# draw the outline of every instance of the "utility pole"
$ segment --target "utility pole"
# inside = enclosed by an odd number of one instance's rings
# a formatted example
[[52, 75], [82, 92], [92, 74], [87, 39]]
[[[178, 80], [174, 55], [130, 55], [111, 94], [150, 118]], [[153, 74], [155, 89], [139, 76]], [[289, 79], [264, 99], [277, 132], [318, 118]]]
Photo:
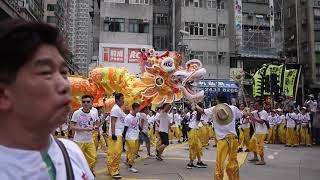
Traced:
[[175, 24], [175, 1], [172, 1], [172, 50], [175, 51], [175, 27], [176, 29]]

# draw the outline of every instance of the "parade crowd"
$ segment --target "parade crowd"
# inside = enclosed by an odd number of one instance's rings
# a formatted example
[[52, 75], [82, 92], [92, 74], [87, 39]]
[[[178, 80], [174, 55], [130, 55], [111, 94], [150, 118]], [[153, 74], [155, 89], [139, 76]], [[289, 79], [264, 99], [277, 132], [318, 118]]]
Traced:
[[[165, 148], [170, 144], [188, 142], [190, 155], [189, 156], [190, 161], [187, 165], [187, 169], [198, 168], [206, 168], [207, 166], [201, 159], [203, 149], [208, 149], [209, 145], [209, 141], [213, 143], [213, 147], [217, 147], [218, 158], [215, 173], [216, 179], [223, 179], [224, 163], [227, 155], [227, 151], [223, 147], [231, 148], [234, 153], [229, 159], [228, 167], [235, 171], [239, 171], [236, 167], [236, 154], [243, 151], [248, 152], [253, 152], [253, 158], [248, 160], [258, 165], [265, 165], [264, 152], [264, 144], [283, 144], [288, 147], [307, 146], [309, 147], [316, 143], [317, 139], [313, 138], [312, 118], [315, 118], [317, 103], [311, 95], [309, 100], [302, 107], [297, 107], [293, 101], [284, 103], [282, 108], [273, 109], [262, 100], [257, 100], [248, 106], [240, 104], [238, 109], [236, 106], [230, 106], [232, 111], [226, 113], [232, 114], [232, 119], [226, 124], [219, 122], [219, 118], [214, 110], [220, 104], [208, 109], [204, 109], [201, 103], [196, 105], [192, 104], [184, 104], [184, 106], [173, 106], [165, 103], [157, 106], [153, 111], [149, 105], [140, 109], [140, 105], [136, 103], [132, 104], [131, 111], [123, 112], [124, 96], [120, 93], [114, 95], [116, 103], [110, 112], [105, 112], [104, 105], [93, 107], [93, 96], [88, 95], [82, 96], [82, 108], [70, 114], [69, 122], [56, 129], [54, 135], [58, 137], [70, 138], [78, 144], [85, 156], [93, 173], [97, 159], [97, 150], [100, 148], [107, 153], [107, 164], [108, 172], [115, 178], [121, 178], [119, 166], [122, 152], [127, 152], [126, 164], [127, 162], [129, 172], [137, 173], [139, 171], [134, 166], [135, 159], [139, 157], [139, 151], [144, 143], [149, 157], [155, 157], [159, 162], [163, 160], [162, 154]], [[228, 103], [227, 97], [222, 96], [223, 102]], [[155, 156], [151, 151], [151, 147], [155, 147]], [[230, 147], [229, 140], [234, 140], [234, 142]], [[224, 142], [225, 138], [229, 141]], [[197, 159], [197, 163], [193, 162]]]
[[17, 19], [0, 23], [0, 55], [3, 59], [0, 63], [0, 117], [1, 121], [0, 132], [0, 179], [26, 180], [24, 179], [41, 180], [46, 179], [55, 180], [94, 179], [94, 171], [98, 158], [96, 152], [100, 149], [106, 152], [106, 171], [115, 179], [122, 178], [120, 170], [121, 155], [125, 150], [128, 171], [135, 173], [139, 171], [135, 166], [135, 162], [139, 155], [139, 150], [145, 146], [149, 157], [154, 157], [159, 161], [165, 160], [163, 153], [168, 146], [173, 143], [189, 143], [189, 162], [185, 164], [188, 169], [208, 167], [202, 160], [203, 153], [209, 146], [209, 141], [216, 149], [216, 158], [214, 175], [216, 180], [223, 180], [225, 171], [230, 180], [240, 180], [240, 175], [237, 154], [242, 151], [253, 153], [253, 158], [248, 161], [260, 165], [265, 165], [264, 150], [264, 143], [282, 143], [289, 147], [308, 146], [315, 144], [320, 144], [319, 134], [318, 105], [313, 95], [301, 106], [297, 106], [290, 98], [281, 105], [274, 109], [265, 101], [257, 99], [248, 105], [239, 104], [239, 107], [230, 104], [229, 98], [226, 93], [220, 92], [216, 94], [216, 105], [205, 109], [202, 103], [191, 102], [180, 105], [165, 103], [158, 104], [155, 109], [153, 105], [143, 106], [133, 102], [129, 109], [124, 106], [125, 98], [123, 94], [117, 92], [113, 94], [115, 102], [110, 112], [106, 112], [104, 104], [99, 104], [94, 107], [93, 101], [95, 97], [91, 95], [82, 95], [81, 100], [82, 107], [75, 111], [71, 109], [70, 98], [71, 92], [65, 60], [68, 56], [68, 52], [61, 34], [57, 28], [41, 22], [31, 22]]

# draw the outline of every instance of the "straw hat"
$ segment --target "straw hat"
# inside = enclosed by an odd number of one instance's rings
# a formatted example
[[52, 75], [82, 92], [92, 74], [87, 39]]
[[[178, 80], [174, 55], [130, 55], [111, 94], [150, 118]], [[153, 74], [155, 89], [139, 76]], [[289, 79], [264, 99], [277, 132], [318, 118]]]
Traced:
[[276, 109], [276, 111], [280, 112], [284, 111], [280, 108]]
[[222, 125], [226, 125], [228, 124], [232, 121], [233, 117], [233, 113], [231, 108], [226, 104], [219, 104], [215, 106], [213, 115], [215, 120], [216, 120], [218, 124]]

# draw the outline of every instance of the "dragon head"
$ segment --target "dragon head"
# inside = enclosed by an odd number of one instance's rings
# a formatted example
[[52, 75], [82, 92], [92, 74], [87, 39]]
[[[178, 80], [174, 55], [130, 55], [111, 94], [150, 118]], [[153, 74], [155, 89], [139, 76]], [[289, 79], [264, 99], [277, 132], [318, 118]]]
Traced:
[[143, 50], [146, 52], [150, 52], [142, 55], [142, 63], [146, 62], [150, 65], [144, 67], [145, 70], [143, 75], [141, 78], [142, 81], [147, 87], [143, 93], [142, 91], [142, 96], [153, 99], [152, 102], [154, 104], [159, 104], [163, 102], [169, 103], [180, 100], [184, 95], [187, 99], [192, 102], [198, 102], [202, 100], [204, 96], [204, 91], [199, 91], [197, 88], [197, 82], [205, 76], [206, 72], [205, 68], [202, 68], [202, 64], [200, 60], [194, 59], [187, 62], [185, 68], [181, 67], [181, 58], [180, 54], [174, 53], [172, 56], [168, 51], [160, 55], [149, 51]]

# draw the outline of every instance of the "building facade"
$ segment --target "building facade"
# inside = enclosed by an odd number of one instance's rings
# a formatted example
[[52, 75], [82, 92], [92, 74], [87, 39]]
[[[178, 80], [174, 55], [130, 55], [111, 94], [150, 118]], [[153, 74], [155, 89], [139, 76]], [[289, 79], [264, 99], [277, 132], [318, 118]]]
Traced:
[[21, 18], [34, 21], [40, 21], [43, 19], [44, 13], [44, 8], [43, 10], [44, 5], [43, 0], [0, 0], [0, 20], [10, 18]]
[[138, 74], [140, 73], [138, 61], [141, 48], [145, 47], [148, 48], [152, 48], [153, 34], [153, 9], [151, 0], [106, 0], [101, 2], [100, 13], [99, 61], [99, 63], [104, 66], [122, 67], [126, 67], [131, 73]]
[[89, 65], [91, 58], [89, 53], [90, 51], [89, 39], [91, 38], [92, 34], [90, 31], [91, 23], [91, 19], [89, 14], [90, 6], [90, 0], [70, 0], [69, 11], [68, 34], [69, 42], [69, 46], [71, 49], [72, 56], [72, 60], [79, 68], [79, 73], [83, 75], [88, 75]]
[[285, 54], [288, 62], [303, 64], [302, 80], [306, 93], [316, 92], [320, 87], [320, 0], [286, 0], [284, 4], [285, 32]]

